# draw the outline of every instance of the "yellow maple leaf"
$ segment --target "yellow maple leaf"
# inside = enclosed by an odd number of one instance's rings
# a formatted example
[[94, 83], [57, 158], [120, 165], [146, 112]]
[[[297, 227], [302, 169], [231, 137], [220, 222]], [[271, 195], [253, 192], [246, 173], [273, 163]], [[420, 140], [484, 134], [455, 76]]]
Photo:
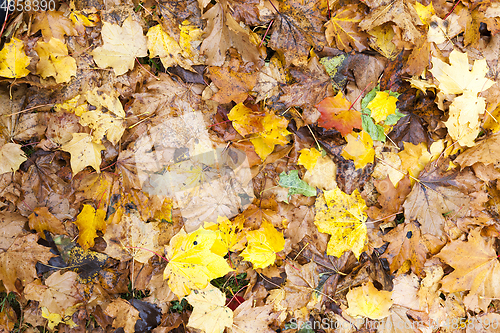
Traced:
[[429, 25], [431, 18], [435, 13], [435, 11], [432, 2], [428, 5], [426, 6], [416, 1], [414, 6], [417, 13], [422, 22], [426, 24], [427, 25]]
[[97, 230], [104, 232], [106, 231], [106, 224], [105, 219], [106, 213], [103, 209], [99, 209], [95, 210], [92, 206], [85, 204], [82, 210], [78, 215], [76, 221], [72, 223], [77, 224], [79, 231], [79, 235], [78, 242], [83, 249], [87, 249], [94, 246], [94, 238], [98, 237]]
[[76, 10], [72, 10], [69, 17], [74, 24], [75, 24], [75, 28], [81, 33], [85, 32], [84, 31], [84, 27], [93, 27], [97, 25], [97, 24], [100, 20], [99, 16], [95, 13], [91, 13], [87, 15], [85, 14], [81, 11]]
[[112, 67], [116, 75], [120, 75], [124, 74], [129, 70], [134, 68], [135, 58], [146, 57], [148, 52], [147, 45], [147, 38], [143, 35], [143, 31], [141, 25], [129, 16], [123, 23], [121, 27], [119, 25], [106, 22], [103, 23], [101, 34], [103, 41], [103, 46], [98, 47], [90, 52], [99, 68], [103, 68]]
[[240, 255], [247, 261], [251, 262], [254, 268], [264, 268], [274, 264], [276, 258], [276, 254], [284, 249], [285, 241], [282, 233], [275, 229], [271, 223], [264, 219], [263, 218], [261, 226], [258, 230], [248, 232], [246, 236], [247, 238], [248, 244], [244, 251]]
[[382, 290], [380, 291], [376, 289], [371, 281], [359, 287], [351, 289], [346, 296], [348, 303], [347, 313], [351, 316], [356, 317], [360, 316], [367, 317], [374, 320], [382, 319], [389, 316], [391, 314], [389, 310], [393, 303], [392, 297], [392, 292]]
[[382, 91], [377, 91], [375, 98], [368, 103], [367, 108], [371, 110], [371, 116], [377, 124], [378, 123], [386, 119], [390, 115], [396, 113], [396, 104], [398, 100], [395, 96], [390, 96], [388, 92]]
[[201, 35], [196, 34], [193, 29], [188, 26], [181, 26], [185, 33], [181, 30], [180, 38], [179, 42], [167, 34], [162, 28], [160, 24], [158, 25], [151, 27], [146, 34], [148, 41], [149, 57], [152, 58], [159, 56], [161, 61], [165, 68], [175, 65], [179, 65], [188, 70], [194, 71], [191, 66], [192, 65], [197, 64], [191, 60], [190, 56], [195, 54], [189, 41], [192, 37], [199, 38]]
[[179, 299], [190, 293], [192, 289], [202, 289], [206, 287], [211, 280], [223, 276], [232, 270], [223, 257], [214, 253], [210, 250], [214, 244], [217, 236], [214, 231], [201, 228], [188, 234], [182, 229], [170, 240], [170, 244], [166, 246], [167, 258], [169, 261], [164, 271], [163, 277], [168, 280], [168, 284], [173, 293], [179, 297]]
[[438, 89], [447, 94], [461, 94], [466, 90], [476, 93], [486, 90], [491, 87], [494, 83], [492, 80], [486, 78], [485, 76], [488, 71], [488, 67], [485, 59], [475, 60], [471, 70], [469, 72], [469, 63], [467, 53], [462, 53], [454, 49], [449, 56], [449, 65], [436, 57], [432, 57], [432, 62], [433, 66], [430, 70], [435, 79], [439, 81]]
[[74, 174], [75, 175], [86, 167], [91, 165], [99, 174], [100, 170], [100, 165], [102, 161], [101, 156], [101, 151], [105, 149], [104, 145], [93, 142], [93, 139], [91, 135], [86, 133], [73, 133], [71, 141], [60, 147], [61, 150], [71, 153], [71, 167]]
[[220, 216], [217, 219], [217, 223], [205, 222], [204, 228], [208, 230], [212, 230], [216, 232], [216, 239], [211, 249], [212, 252], [220, 256], [225, 256], [230, 251], [235, 252], [243, 249], [246, 241], [245, 234], [241, 231], [243, 230], [244, 216], [238, 215], [232, 223], [228, 218]]
[[322, 154], [314, 147], [310, 149], [303, 149], [299, 151], [300, 155], [297, 162], [298, 165], [302, 165], [309, 171], [311, 171], [315, 166], [318, 160], [318, 158], [320, 158]]
[[400, 180], [405, 177], [405, 172], [403, 171], [401, 166], [402, 164], [400, 156], [396, 153], [391, 151], [387, 152], [383, 152], [376, 150], [377, 163], [372, 174], [373, 178], [381, 180], [385, 179], [388, 176], [395, 188]]
[[76, 95], [75, 97], [62, 103], [58, 103], [54, 105], [54, 110], [58, 112], [74, 112], [77, 116], [81, 116], [87, 109], [87, 104], [85, 103], [80, 103], [80, 99], [81, 97], [80, 95]]
[[232, 124], [236, 131], [243, 136], [260, 132], [264, 130], [262, 123], [262, 114], [254, 111], [242, 103], [237, 103], [231, 110], [228, 115], [228, 119], [232, 121]]
[[314, 222], [320, 232], [326, 233], [331, 235], [328, 245], [327, 254], [339, 257], [345, 252], [351, 250], [358, 259], [362, 252], [367, 238], [367, 228], [365, 222], [367, 218], [363, 211], [367, 208], [365, 203], [357, 189], [349, 196], [338, 188], [331, 191], [326, 191], [321, 195], [317, 197], [315, 205], [316, 209], [316, 214]]
[[50, 76], [54, 77], [57, 83], [69, 82], [72, 76], [76, 76], [76, 71], [77, 67], [75, 59], [68, 55], [68, 50], [63, 41], [52, 37], [49, 42], [38, 41], [37, 45], [34, 48], [40, 58], [40, 59], [36, 67], [37, 71], [44, 79]]
[[199, 56], [198, 45], [202, 43], [203, 30], [199, 29], [197, 26], [192, 24], [189, 20], [184, 20], [180, 26], [180, 30], [179, 45], [181, 47], [183, 56], [188, 59], [196, 63], [200, 63], [198, 60]]
[[202, 330], [206, 333], [223, 333], [226, 327], [232, 327], [233, 323], [233, 311], [229, 308], [225, 306], [226, 300], [226, 296], [217, 288], [208, 283], [207, 287], [201, 290], [194, 290], [190, 295], [186, 296], [187, 301], [194, 307], [188, 321], [187, 326]]
[[47, 319], [48, 323], [47, 325], [50, 330], [54, 330], [56, 326], [62, 323], [67, 324], [70, 328], [74, 328], [78, 326], [72, 319], [73, 314], [78, 310], [79, 304], [77, 305], [66, 308], [65, 312], [63, 316], [57, 313], [52, 313], [45, 307], [41, 307], [42, 313], [42, 317]]
[[99, 110], [103, 112], [111, 111], [114, 115], [120, 118], [125, 118], [125, 112], [119, 98], [121, 94], [110, 86], [102, 86], [91, 91], [87, 92], [86, 97], [88, 103], [94, 106]]
[[283, 145], [289, 142], [287, 136], [291, 134], [287, 129], [288, 122], [285, 118], [277, 116], [273, 113], [270, 113], [265, 115], [262, 121], [262, 124], [264, 128], [264, 131], [260, 133], [258, 137], [251, 138], [250, 140], [254, 146], [256, 152], [263, 161], [269, 154], [271, 154], [274, 149], [275, 145]]
[[21, 145], [9, 142], [0, 147], [0, 160], [2, 161], [0, 164], [0, 175], [9, 172], [13, 172], [17, 171], [22, 163], [28, 159], [25, 154], [21, 148]]
[[[400, 151], [398, 154], [401, 160], [401, 165], [402, 169], [408, 172], [408, 174], [414, 178], [417, 178], [420, 173], [431, 160], [431, 155], [427, 149], [427, 145], [423, 142], [417, 145], [411, 144], [413, 143], [404, 142], [404, 150]], [[411, 179], [412, 183], [414, 182], [414, 179]]]
[[30, 58], [26, 54], [24, 50], [24, 45], [22, 41], [14, 37], [12, 37], [10, 42], [5, 44], [3, 49], [0, 52], [0, 76], [11, 78], [19, 78], [27, 76], [31, 72], [25, 68], [30, 64]]
[[365, 167], [369, 163], [373, 163], [375, 154], [373, 147], [373, 141], [368, 133], [362, 131], [356, 136], [349, 134], [346, 137], [347, 144], [342, 151], [341, 156], [347, 159], [353, 160], [355, 165], [356, 169]]
[[89, 126], [92, 130], [93, 142], [100, 143], [104, 136], [115, 146], [121, 138], [125, 130], [124, 119], [117, 118], [113, 116], [108, 113], [103, 113], [99, 111], [90, 111], [84, 112], [81, 116], [80, 123], [84, 126]]

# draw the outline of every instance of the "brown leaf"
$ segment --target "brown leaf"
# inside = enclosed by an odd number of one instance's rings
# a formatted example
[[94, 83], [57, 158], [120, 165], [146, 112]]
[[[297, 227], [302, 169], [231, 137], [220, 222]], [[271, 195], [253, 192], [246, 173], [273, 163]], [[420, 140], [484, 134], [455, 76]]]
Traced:
[[41, 262], [47, 264], [49, 259], [55, 256], [55, 254], [51, 253], [49, 248], [37, 244], [38, 235], [30, 234], [25, 236], [17, 238], [7, 250], [0, 254], [0, 277], [7, 291], [8, 292], [17, 290], [15, 286], [16, 281], [18, 278], [23, 286], [35, 280], [37, 276], [35, 266], [37, 262]]
[[21, 215], [17, 213], [12, 213], [7, 211], [5, 212], [0, 212], [0, 230], [2, 230], [0, 237], [0, 250], [5, 251], [8, 249], [19, 235], [23, 233], [24, 229], [23, 229], [26, 222], [26, 218]]
[[172, 37], [177, 41], [179, 41], [180, 31], [179, 27], [183, 21], [187, 20], [201, 27], [201, 15], [199, 6], [197, 0], [188, 0], [184, 1], [170, 0], [162, 0], [157, 8], [160, 9], [162, 21], [162, 28]]
[[405, 65], [403, 70], [410, 75], [420, 75], [423, 71], [429, 65], [430, 57], [430, 44], [425, 39], [421, 39], [417, 45], [415, 45], [411, 53], [408, 57], [408, 59]]
[[105, 314], [114, 318], [113, 323], [113, 328], [122, 328], [127, 333], [135, 333], [135, 326], [136, 322], [140, 319], [139, 311], [134, 308], [129, 302], [123, 299], [118, 298], [106, 307]]
[[423, 25], [415, 9], [411, 3], [403, 0], [396, 0], [385, 6], [376, 8], [367, 15], [359, 25], [360, 28], [365, 31], [381, 25], [387, 22], [393, 22], [402, 29], [404, 40], [416, 44], [418, 40], [422, 38], [422, 33], [418, 30], [417, 25]]
[[403, 265], [405, 261], [409, 260], [413, 272], [420, 276], [422, 272], [423, 266], [426, 260], [427, 249], [421, 241], [421, 234], [420, 229], [414, 222], [399, 224], [398, 226], [383, 237], [384, 240], [390, 243], [384, 255], [384, 257], [389, 259], [391, 272], [394, 272], [399, 269]]
[[228, 103], [232, 101], [236, 103], [241, 103], [245, 101], [249, 93], [253, 88], [257, 81], [257, 73], [240, 73], [227, 68], [213, 67], [209, 67], [209, 77], [220, 90], [212, 97], [212, 99], [222, 104]]
[[368, 216], [374, 220], [378, 220], [384, 218], [384, 222], [392, 221], [397, 217], [393, 214], [400, 212], [404, 201], [411, 190], [410, 183], [410, 179], [406, 177], [399, 181], [397, 189], [395, 188], [388, 175], [387, 178], [382, 180], [374, 180], [374, 184], [379, 194], [378, 201], [381, 207], [371, 206], [367, 211]]
[[41, 31], [45, 41], [48, 42], [53, 37], [58, 39], [64, 41], [64, 36], [76, 36], [77, 32], [71, 20], [65, 17], [63, 12], [55, 11], [45, 11], [36, 13], [34, 18], [34, 22], [31, 29], [32, 33], [34, 33], [41, 29]]
[[475, 146], [466, 150], [457, 157], [454, 162], [459, 164], [462, 169], [468, 166], [471, 166], [476, 163], [483, 163], [484, 165], [488, 165], [492, 164], [497, 169], [500, 165], [498, 157], [500, 154], [500, 132], [498, 132], [481, 141]]
[[54, 234], [68, 235], [66, 231], [63, 223], [51, 214], [47, 207], [36, 207], [33, 212], [29, 217], [29, 227], [37, 231], [40, 237], [46, 240], [44, 231], [48, 231]]
[[368, 47], [368, 34], [361, 31], [358, 26], [365, 14], [364, 12], [365, 6], [361, 4], [351, 4], [341, 7], [340, 9], [333, 13], [331, 19], [326, 24], [326, 38], [329, 44], [333, 46], [335, 45], [338, 49], [348, 52], [354, 49], [359, 52], [366, 50]]
[[457, 188], [458, 184], [455, 180], [456, 172], [442, 173], [434, 163], [431, 163], [422, 173], [419, 177], [419, 182], [416, 182], [411, 192], [408, 196], [403, 206], [405, 213], [405, 217], [407, 221], [417, 220], [421, 225], [421, 229], [422, 233], [442, 237], [445, 235], [444, 228], [445, 218], [442, 214], [452, 214], [453, 217], [462, 217], [467, 213], [470, 201], [469, 196], [464, 194]]
[[280, 2], [280, 7], [270, 32], [271, 36], [268, 46], [273, 49], [281, 52], [285, 58], [286, 66], [292, 64], [296, 66], [306, 65], [311, 46], [320, 50], [326, 45], [325, 35], [322, 32], [322, 28], [326, 20], [326, 16], [321, 13], [326, 9], [323, 2], [318, 0], [308, 1], [292, 0], [285, 2]]
[[253, 307], [254, 300], [251, 298], [244, 302], [238, 305], [238, 306], [234, 312], [233, 321], [233, 328], [228, 329], [230, 333], [239, 333], [243, 332], [248, 333], [271, 333], [276, 332], [269, 328], [276, 316], [273, 312], [273, 309], [271, 305], [259, 306]]
[[63, 315], [66, 308], [73, 306], [79, 303], [83, 300], [77, 289], [78, 282], [77, 281], [78, 275], [76, 272], [68, 271], [62, 274], [62, 273], [58, 271], [49, 276], [45, 281], [43, 286], [39, 281], [35, 281], [27, 285], [24, 291], [25, 296], [27, 299], [39, 301], [39, 307], [46, 307], [52, 313]]

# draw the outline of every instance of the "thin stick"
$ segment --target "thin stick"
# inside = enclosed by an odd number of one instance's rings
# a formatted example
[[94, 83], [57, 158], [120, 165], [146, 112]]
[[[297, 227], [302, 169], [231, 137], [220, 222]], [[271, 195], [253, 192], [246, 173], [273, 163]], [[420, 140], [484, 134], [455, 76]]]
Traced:
[[449, 13], [445, 16], [444, 20], [445, 20], [450, 16], [461, 1], [462, 0], [458, 0], [456, 4], [453, 7]]
[[53, 104], [46, 104], [33, 107], [26, 109], [10, 114], [2, 115], [5, 116], [10, 116], [15, 115], [38, 108], [48, 106], [52, 106], [56, 104], [51, 103]]
[[259, 45], [259, 49], [261, 47], [268, 33], [270, 28], [274, 21], [274, 19], [273, 19], [268, 26], [264, 35]]
[[146, 69], [139, 61], [137, 57], [135, 58], [140, 67], [153, 77], [157, 80], [160, 81], [160, 78], [159, 78]]
[[170, 261], [164, 257], [156, 252], [145, 248], [140, 247], [128, 246], [124, 245], [124, 247], [135, 249], [138, 249], [147, 251], [151, 252], [155, 254], [164, 260], [168, 263]]

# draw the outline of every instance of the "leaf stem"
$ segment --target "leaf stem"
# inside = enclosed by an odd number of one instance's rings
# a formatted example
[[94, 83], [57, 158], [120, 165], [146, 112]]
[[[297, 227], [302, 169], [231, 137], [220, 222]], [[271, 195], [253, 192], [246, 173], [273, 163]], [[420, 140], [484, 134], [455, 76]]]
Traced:
[[138, 249], [143, 250], [151, 252], [155, 254], [159, 257], [166, 261], [168, 264], [169, 260], [167, 259], [163, 256], [154, 251], [150, 250], [146, 248], [130, 246], [123, 245], [127, 248], [136, 249]]

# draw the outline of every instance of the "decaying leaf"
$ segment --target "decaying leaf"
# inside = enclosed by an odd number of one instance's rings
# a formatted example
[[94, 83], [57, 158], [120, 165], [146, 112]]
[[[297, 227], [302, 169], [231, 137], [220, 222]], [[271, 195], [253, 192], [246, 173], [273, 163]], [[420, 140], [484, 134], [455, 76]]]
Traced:
[[25, 76], [29, 74], [29, 70], [25, 68], [30, 64], [30, 58], [26, 54], [24, 50], [24, 45], [22, 41], [14, 37], [13, 37], [10, 42], [5, 44], [4, 48], [0, 52], [0, 76], [11, 78], [20, 78]]
[[77, 67], [75, 59], [68, 55], [68, 50], [64, 42], [56, 38], [52, 38], [47, 42], [39, 41], [34, 49], [39, 54], [40, 59], [37, 65], [37, 74], [40, 74], [44, 79], [50, 76], [54, 77], [57, 83], [61, 83], [70, 81], [72, 76], [75, 76]]
[[81, 246], [85, 249], [87, 249], [94, 246], [94, 239], [98, 236], [97, 233], [98, 230], [104, 232], [106, 231], [106, 225], [105, 218], [106, 212], [101, 209], [95, 209], [90, 205], [85, 204], [82, 210], [74, 223], [78, 226], [79, 230], [79, 237], [78, 241]]
[[365, 50], [369, 47], [367, 45], [368, 35], [359, 28], [359, 24], [363, 18], [363, 13], [364, 5], [360, 4], [348, 4], [350, 5], [344, 6], [332, 14], [331, 19], [326, 24], [326, 39], [330, 45], [335, 44], [338, 49], [348, 52], [352, 49], [360, 52]]
[[20, 145], [13, 143], [7, 143], [0, 147], [0, 157], [2, 161], [0, 165], [0, 175], [9, 172], [14, 172], [18, 170], [20, 165], [26, 160], [26, 156], [22, 150]]
[[88, 166], [92, 166], [97, 172], [100, 172], [101, 156], [101, 151], [106, 148], [101, 144], [98, 144], [92, 141], [92, 137], [90, 134], [82, 133], [74, 133], [71, 141], [63, 145], [60, 149], [71, 154], [71, 166], [74, 174], [76, 174]]
[[187, 301], [193, 306], [193, 311], [186, 326], [200, 329], [207, 333], [222, 333], [226, 327], [231, 327], [233, 323], [233, 313], [231, 309], [225, 306], [226, 301], [225, 296], [220, 290], [208, 283], [208, 286], [201, 290], [193, 290], [191, 294], [186, 297]]

